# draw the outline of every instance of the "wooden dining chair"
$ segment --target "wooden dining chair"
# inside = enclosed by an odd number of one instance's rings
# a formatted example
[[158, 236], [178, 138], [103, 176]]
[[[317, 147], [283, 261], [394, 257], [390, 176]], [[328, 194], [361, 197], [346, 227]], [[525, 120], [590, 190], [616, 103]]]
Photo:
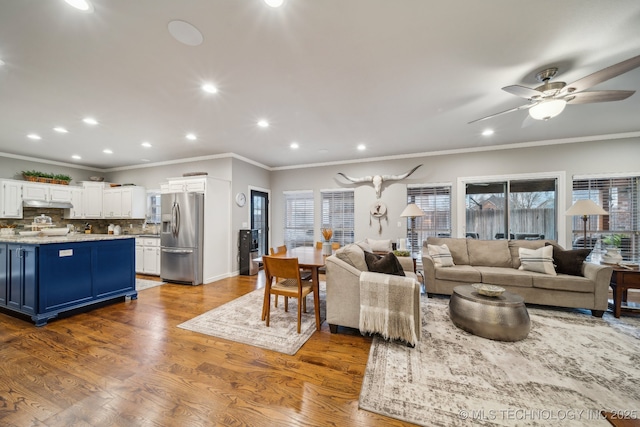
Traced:
[[[300, 269], [297, 258], [288, 258], [276, 256], [263, 256], [265, 268], [266, 281], [262, 315], [262, 319], [266, 321], [266, 326], [269, 326], [270, 314], [270, 297], [272, 294], [277, 296], [282, 294], [285, 298], [285, 312], [288, 311], [288, 298], [298, 298], [297, 323], [297, 332], [301, 333], [301, 318], [303, 305], [306, 313], [306, 296], [313, 292], [313, 284], [309, 282], [303, 282], [300, 277]], [[315, 313], [319, 313], [319, 309], [318, 298], [314, 298], [314, 305]], [[320, 328], [317, 323], [316, 328]]]
[[270, 255], [282, 255], [286, 254], [287, 250], [287, 246], [286, 245], [282, 245], [275, 248], [271, 247], [270, 250]]

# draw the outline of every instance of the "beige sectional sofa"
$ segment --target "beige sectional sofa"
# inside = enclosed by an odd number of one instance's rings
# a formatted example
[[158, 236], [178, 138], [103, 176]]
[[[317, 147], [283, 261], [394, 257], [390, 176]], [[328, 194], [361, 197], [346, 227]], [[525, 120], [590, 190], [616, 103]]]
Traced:
[[[537, 249], [543, 247], [549, 241], [541, 240], [479, 240], [459, 238], [442, 238], [430, 237], [424, 244], [422, 257], [426, 290], [428, 294], [443, 294], [450, 295], [456, 286], [477, 283], [496, 285], [523, 297], [526, 303], [586, 309], [590, 309], [594, 316], [601, 317], [608, 307], [608, 292], [612, 271], [612, 267], [583, 262], [581, 276], [564, 274], [553, 275], [519, 269], [520, 265], [519, 248]], [[433, 257], [429, 255], [428, 245], [442, 245], [447, 244], [455, 265], [447, 267], [437, 266]]]
[[[363, 251], [357, 244], [350, 244], [337, 251], [335, 255], [326, 258], [326, 319], [332, 333], [336, 333], [339, 326], [359, 329], [360, 311], [360, 281], [361, 273], [368, 270]], [[412, 257], [398, 257], [406, 277], [398, 276], [392, 276], [411, 282], [415, 282], [413, 299], [414, 303], [413, 308], [416, 334], [421, 332], [420, 309], [420, 286], [414, 270]], [[388, 280], [388, 274], [374, 273], [381, 281]]]

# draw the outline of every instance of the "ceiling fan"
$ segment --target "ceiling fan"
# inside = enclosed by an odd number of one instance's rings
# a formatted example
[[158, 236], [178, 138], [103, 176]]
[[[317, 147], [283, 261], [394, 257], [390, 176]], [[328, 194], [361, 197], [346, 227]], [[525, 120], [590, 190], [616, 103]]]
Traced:
[[504, 111], [471, 121], [470, 124], [515, 111], [528, 110], [531, 117], [540, 120], [547, 120], [560, 114], [567, 104], [581, 104], [624, 100], [634, 94], [634, 90], [620, 90], [584, 91], [598, 84], [634, 69], [640, 66], [640, 55], [626, 60], [593, 73], [570, 84], [558, 81], [554, 82], [550, 81], [557, 75], [558, 68], [548, 68], [536, 73], [536, 79], [543, 84], [533, 89], [518, 85], [507, 86], [502, 88], [505, 92], [527, 99], [529, 103]]

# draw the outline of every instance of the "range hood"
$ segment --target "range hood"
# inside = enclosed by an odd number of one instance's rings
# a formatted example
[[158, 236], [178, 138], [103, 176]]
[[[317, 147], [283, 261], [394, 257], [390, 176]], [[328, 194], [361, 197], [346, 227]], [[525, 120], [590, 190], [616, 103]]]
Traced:
[[46, 208], [73, 208], [73, 205], [69, 202], [41, 201], [43, 200], [23, 200], [23, 207]]

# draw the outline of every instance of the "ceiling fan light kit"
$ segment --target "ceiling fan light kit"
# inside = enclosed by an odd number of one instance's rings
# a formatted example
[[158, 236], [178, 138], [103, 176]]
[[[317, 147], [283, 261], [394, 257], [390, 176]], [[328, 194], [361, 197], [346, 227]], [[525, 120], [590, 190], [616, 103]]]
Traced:
[[567, 101], [560, 99], [553, 100], [545, 101], [539, 103], [535, 105], [529, 109], [529, 113], [531, 117], [537, 120], [547, 120], [551, 118], [555, 117], [561, 113], [564, 109], [566, 107]]

